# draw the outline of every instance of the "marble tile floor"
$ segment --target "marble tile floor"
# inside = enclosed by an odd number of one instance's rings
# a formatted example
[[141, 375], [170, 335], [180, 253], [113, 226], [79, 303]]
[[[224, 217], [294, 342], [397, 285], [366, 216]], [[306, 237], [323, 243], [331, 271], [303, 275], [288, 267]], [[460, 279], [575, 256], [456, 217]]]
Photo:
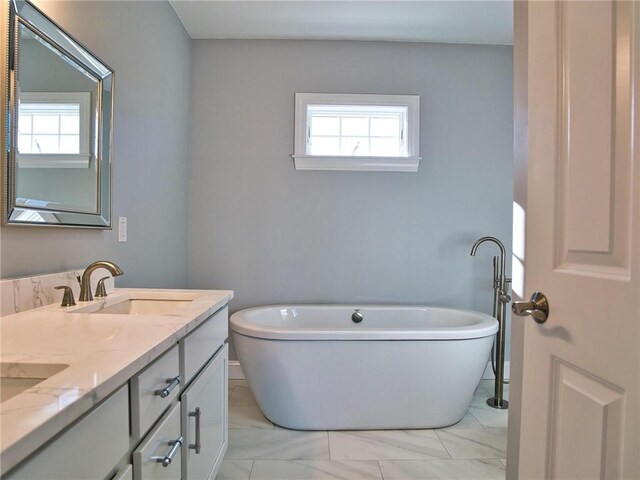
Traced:
[[[507, 412], [489, 408], [485, 402], [492, 392], [493, 382], [485, 379], [480, 383], [469, 411], [458, 424], [443, 429], [419, 430], [351, 431], [306, 432], [283, 429], [273, 424], [263, 416], [244, 380], [229, 380], [229, 446], [217, 480], [358, 480], [505, 479], [505, 469]], [[508, 397], [508, 385], [504, 396]]]

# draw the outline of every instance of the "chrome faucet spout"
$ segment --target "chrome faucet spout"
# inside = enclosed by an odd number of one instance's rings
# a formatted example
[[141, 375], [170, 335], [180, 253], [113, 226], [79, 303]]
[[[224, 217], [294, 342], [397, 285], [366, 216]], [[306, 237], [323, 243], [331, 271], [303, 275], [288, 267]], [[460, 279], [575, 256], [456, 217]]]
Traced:
[[79, 301], [90, 301], [94, 299], [91, 291], [91, 274], [96, 270], [100, 268], [104, 268], [109, 271], [112, 276], [119, 276], [124, 273], [121, 268], [114, 263], [113, 262], [101, 260], [102, 261], [97, 261], [89, 265], [84, 271], [80, 280], [80, 292]]
[[[484, 236], [477, 240], [472, 247], [470, 254], [471, 256], [475, 256], [478, 248], [481, 244], [488, 241], [496, 244], [500, 250], [500, 257], [498, 266], [501, 284], [505, 278], [506, 250], [503, 244], [500, 240], [495, 237], [489, 236]], [[504, 288], [504, 284], [500, 286]]]

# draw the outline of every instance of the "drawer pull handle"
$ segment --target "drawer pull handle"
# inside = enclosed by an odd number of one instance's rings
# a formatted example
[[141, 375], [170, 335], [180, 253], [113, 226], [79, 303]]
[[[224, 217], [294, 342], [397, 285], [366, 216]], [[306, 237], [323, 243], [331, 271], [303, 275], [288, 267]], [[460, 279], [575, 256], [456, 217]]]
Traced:
[[201, 417], [202, 415], [200, 407], [197, 407], [194, 412], [189, 412], [189, 417], [195, 417], [195, 444], [189, 444], [188, 448], [195, 450], [195, 454], [200, 454], [201, 446]]
[[168, 397], [174, 388], [179, 385], [180, 381], [180, 377], [179, 375], [173, 378], [169, 378], [165, 381], [170, 385], [162, 389], [155, 390], [155, 394], [163, 398]]
[[171, 464], [173, 457], [177, 451], [182, 445], [183, 439], [182, 434], [179, 438], [174, 441], [169, 441], [168, 443], [171, 447], [170, 451], [163, 457], [154, 457], [157, 463], [161, 463], [163, 467], [167, 467]]

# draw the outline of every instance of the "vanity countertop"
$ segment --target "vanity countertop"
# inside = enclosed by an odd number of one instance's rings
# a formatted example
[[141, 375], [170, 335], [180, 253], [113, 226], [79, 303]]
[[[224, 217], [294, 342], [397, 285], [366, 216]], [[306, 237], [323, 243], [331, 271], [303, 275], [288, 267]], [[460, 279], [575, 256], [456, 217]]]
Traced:
[[[231, 300], [234, 292], [219, 290], [116, 289], [105, 299], [79, 303], [74, 307], [47, 306], [0, 318], [0, 360], [8, 371], [20, 369], [20, 363], [39, 364], [63, 364], [69, 367], [0, 404], [0, 460], [2, 475], [125, 383], [130, 378]], [[72, 311], [90, 304], [112, 304], [122, 300], [138, 298], [162, 300], [166, 298], [191, 300], [167, 315], [137, 315], [74, 313]]]

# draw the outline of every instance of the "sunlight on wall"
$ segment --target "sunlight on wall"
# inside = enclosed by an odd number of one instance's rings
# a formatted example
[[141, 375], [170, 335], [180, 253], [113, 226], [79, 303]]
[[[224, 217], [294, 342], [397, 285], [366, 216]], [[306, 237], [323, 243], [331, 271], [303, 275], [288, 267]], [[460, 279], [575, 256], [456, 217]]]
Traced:
[[524, 281], [525, 267], [524, 263], [525, 257], [525, 212], [522, 206], [514, 201], [513, 204], [512, 261], [512, 286], [513, 292], [522, 299], [524, 292]]

